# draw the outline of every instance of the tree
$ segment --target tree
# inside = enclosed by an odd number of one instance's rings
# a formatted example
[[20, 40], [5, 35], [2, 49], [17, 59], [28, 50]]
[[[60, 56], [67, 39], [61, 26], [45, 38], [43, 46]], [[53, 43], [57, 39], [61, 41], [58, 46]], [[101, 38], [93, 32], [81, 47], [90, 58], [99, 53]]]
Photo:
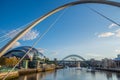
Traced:
[[16, 65], [19, 61], [19, 59], [18, 59], [14, 56], [15, 57], [6, 58], [5, 61], [5, 65], [9, 67], [12, 67]]
[[5, 61], [6, 59], [4, 56], [0, 58], [0, 65], [5, 65]]

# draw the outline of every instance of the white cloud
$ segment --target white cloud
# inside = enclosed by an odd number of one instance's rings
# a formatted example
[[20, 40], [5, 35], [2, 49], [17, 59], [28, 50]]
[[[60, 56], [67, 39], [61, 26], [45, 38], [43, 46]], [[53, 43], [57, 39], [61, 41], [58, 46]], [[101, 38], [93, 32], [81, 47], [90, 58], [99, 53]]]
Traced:
[[21, 45], [21, 43], [17, 41], [17, 43], [16, 41], [12, 47], [13, 48], [15, 48]]
[[115, 51], [116, 53], [120, 53], [120, 49], [116, 49]]
[[111, 24], [107, 27], [110, 29], [114, 27], [117, 27], [118, 25], [114, 23]]
[[105, 32], [98, 35], [99, 38], [108, 37], [115, 36], [113, 37], [118, 37], [119, 39], [120, 35], [120, 29], [115, 30], [117, 31], [109, 32]]
[[[104, 38], [113, 36], [116, 37], [120, 37], [120, 29], [115, 30], [117, 31], [107, 32], [106, 32], [99, 34], [98, 35], [99, 38]], [[113, 23], [107, 27], [110, 29], [114, 27], [117, 27], [118, 25], [114, 23]]]
[[30, 30], [26, 35], [25, 33], [25, 37], [24, 35], [21, 39], [25, 41], [28, 40], [32, 40], [36, 38], [37, 38], [37, 37], [39, 34], [40, 33], [36, 30]]
[[97, 36], [101, 38], [102, 37], [110, 37], [114, 35], [115, 35], [115, 33], [109, 32], [104, 32], [106, 33], [102, 33]]
[[119, 29], [115, 31], [116, 33], [115, 37], [116, 35], [116, 37], [120, 37], [120, 29]]
[[55, 51], [54, 51], [50, 53], [53, 55], [57, 55], [59, 53]]
[[[28, 40], [32, 40], [36, 38], [37, 38], [37, 37], [39, 34], [40, 33], [36, 30], [31, 30], [25, 34], [25, 35], [20, 39], [24, 41]], [[8, 33], [7, 32], [7, 37], [12, 38], [16, 36], [21, 30], [22, 29], [18, 30], [13, 30]]]
[[12, 38], [18, 34], [21, 30], [13, 30], [7, 33], [7, 37]]
[[45, 50], [41, 48], [37, 48], [38, 52], [39, 52], [43, 54], [45, 51]]

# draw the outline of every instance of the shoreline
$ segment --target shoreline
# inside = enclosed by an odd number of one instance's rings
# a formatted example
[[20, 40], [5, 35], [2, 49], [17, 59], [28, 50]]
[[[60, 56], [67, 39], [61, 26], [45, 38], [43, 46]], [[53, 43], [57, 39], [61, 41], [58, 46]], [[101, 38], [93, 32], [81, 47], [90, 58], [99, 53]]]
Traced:
[[120, 73], [120, 69], [118, 68], [94, 68], [97, 70], [107, 71], [111, 72], [115, 72]]
[[[14, 71], [10, 73], [10, 75], [7, 77], [7, 79], [14, 79], [14, 78], [17, 78], [22, 75], [21, 75], [32, 74], [32, 73], [38, 73], [38, 72], [46, 72], [46, 71], [51, 71], [57, 69], [57, 68], [52, 66], [51, 67], [47, 67], [47, 66], [42, 68], [32, 68], [32, 69], [20, 69], [20, 70]], [[4, 76], [6, 76], [7, 72], [2, 72], [2, 73], [0, 73], [0, 80], [2, 80], [4, 78]], [[49, 65], [48, 65], [49, 66]]]

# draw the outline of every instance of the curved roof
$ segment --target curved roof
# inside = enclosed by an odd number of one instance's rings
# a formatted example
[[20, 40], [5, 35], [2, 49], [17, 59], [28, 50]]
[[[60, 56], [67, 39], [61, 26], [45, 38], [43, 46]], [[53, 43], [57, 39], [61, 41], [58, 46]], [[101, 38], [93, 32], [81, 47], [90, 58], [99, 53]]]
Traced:
[[[4, 56], [6, 56], [6, 57], [16, 56], [16, 57], [22, 58], [25, 55], [25, 53], [27, 53], [29, 51], [29, 54], [26, 55], [26, 57], [24, 58], [29, 59], [32, 58], [35, 59], [35, 58], [39, 58], [44, 55], [43, 54], [39, 52], [38, 51], [38, 50], [29, 46], [21, 46], [21, 47], [17, 47], [17, 48], [15, 48], [7, 52]], [[30, 50], [30, 51], [29, 50]]]
[[116, 59], [112, 59], [115, 61], [120, 61], [120, 58], [114, 58]]

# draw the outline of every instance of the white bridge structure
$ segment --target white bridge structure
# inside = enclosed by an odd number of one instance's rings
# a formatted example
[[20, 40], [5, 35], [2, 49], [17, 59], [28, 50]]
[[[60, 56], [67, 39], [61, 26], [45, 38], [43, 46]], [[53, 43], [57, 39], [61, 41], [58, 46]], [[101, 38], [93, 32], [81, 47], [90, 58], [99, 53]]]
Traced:
[[113, 6], [120, 7], [120, 3], [118, 2], [107, 0], [80, 0], [78, 1], [72, 2], [61, 6], [49, 12], [36, 20], [29, 25], [18, 34], [4, 46], [2, 48], [0, 51], [0, 57], [4, 55], [14, 44], [16, 42], [21, 38], [29, 31], [38, 24], [42, 21], [46, 19], [48, 17], [57, 12], [61, 10], [75, 5], [82, 4], [88, 4], [92, 3], [99, 4], [105, 4]]
[[86, 61], [86, 59], [85, 59], [81, 56], [74, 54], [70, 55], [69, 55], [65, 57], [60, 61], [58, 61], [58, 65], [66, 66], [66, 65], [70, 67], [80, 67], [81, 62], [83, 64], [84, 62], [84, 65], [89, 66], [89, 65]]
[[[117, 2], [109, 0], [79, 0], [77, 1], [71, 2], [56, 8], [56, 9], [53, 10], [49, 12], [41, 17], [40, 17], [27, 26], [27, 27], [20, 32], [11, 40], [5, 45], [0, 49], [0, 57], [4, 55], [14, 44], [15, 43], [21, 38], [29, 31], [33, 28], [38, 24], [53, 14], [59, 11], [69, 7], [81, 4], [91, 4], [89, 3], [102, 4], [109, 5], [113, 6], [120, 7], [120, 2]], [[67, 58], [72, 56], [77, 57], [83, 60], [84, 61], [86, 60], [80, 56], [76, 55], [70, 55], [66, 57], [63, 59], [63, 60]], [[13, 72], [11, 71], [15, 69], [15, 67], [20, 63], [17, 63], [9, 73], [8, 71], [8, 73], [4, 78], [3, 80], [5, 80], [9, 74], [11, 72]], [[95, 12], [102, 16], [110, 21], [115, 23], [115, 22], [109, 19], [103, 15], [93, 10]], [[22, 61], [25, 56], [23, 56], [19, 62]], [[27, 54], [30, 52], [28, 51], [26, 54]], [[120, 26], [119, 24], [116, 25]]]

